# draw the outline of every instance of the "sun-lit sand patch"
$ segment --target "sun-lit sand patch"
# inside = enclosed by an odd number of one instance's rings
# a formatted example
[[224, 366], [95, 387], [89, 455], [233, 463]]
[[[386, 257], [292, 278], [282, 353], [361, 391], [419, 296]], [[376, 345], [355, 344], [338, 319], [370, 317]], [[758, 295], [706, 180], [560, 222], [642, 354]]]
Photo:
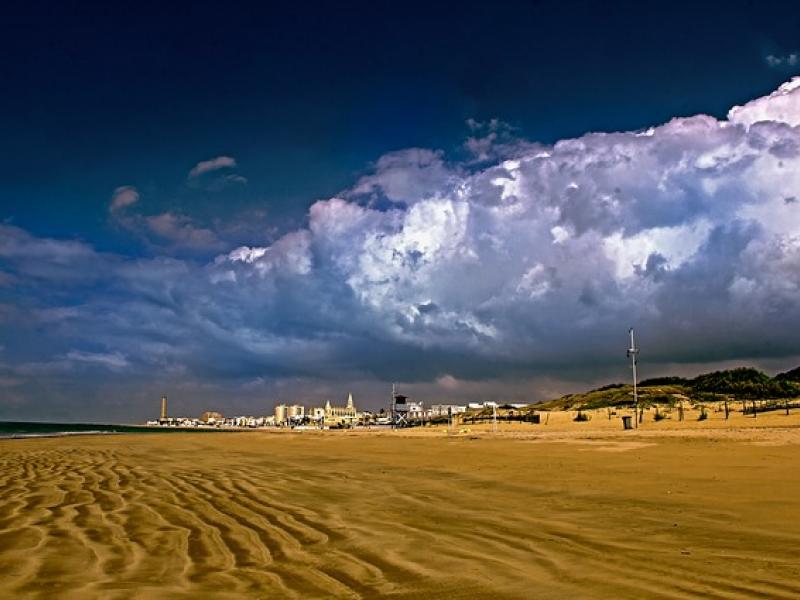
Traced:
[[574, 443], [583, 446], [589, 446], [589, 448], [581, 447], [577, 449], [581, 451], [592, 450], [607, 452], [624, 452], [643, 448], [654, 445], [654, 443], [643, 442], [639, 441], [607, 441], [575, 440], [571, 441], [563, 440], [567, 443]]
[[779, 445], [754, 445], [754, 439], [722, 429], [705, 429], [703, 435], [684, 435], [677, 429], [629, 431], [573, 428], [566, 419], [560, 432], [502, 423], [497, 434], [481, 425], [461, 434], [430, 428], [415, 431], [125, 435], [84, 438], [6, 441], [0, 444], [0, 597], [27, 598], [502, 598], [579, 598], [800, 597], [800, 525], [796, 519], [800, 495], [796, 466], [797, 429], [759, 429], [757, 443], [782, 440]]

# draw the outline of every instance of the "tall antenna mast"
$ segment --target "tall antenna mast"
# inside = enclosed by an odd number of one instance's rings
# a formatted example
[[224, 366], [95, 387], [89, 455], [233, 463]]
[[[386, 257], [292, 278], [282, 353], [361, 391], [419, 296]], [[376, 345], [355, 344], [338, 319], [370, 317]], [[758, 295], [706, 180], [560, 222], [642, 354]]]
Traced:
[[634, 328], [629, 328], [630, 340], [630, 346], [627, 352], [627, 356], [631, 359], [633, 382], [634, 408], [634, 420], [637, 427], [639, 422], [638, 407], [637, 373], [636, 369], [637, 361], [637, 356], [640, 350], [635, 346], [634, 333]]

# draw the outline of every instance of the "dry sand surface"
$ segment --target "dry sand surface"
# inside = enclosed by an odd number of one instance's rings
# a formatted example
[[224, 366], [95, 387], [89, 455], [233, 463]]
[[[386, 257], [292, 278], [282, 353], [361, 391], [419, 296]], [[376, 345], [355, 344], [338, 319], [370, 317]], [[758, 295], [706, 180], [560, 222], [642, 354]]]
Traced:
[[440, 430], [405, 432], [141, 434], [0, 442], [0, 598], [374, 598], [800, 598], [800, 429], [690, 429], [699, 436], [654, 424], [634, 432], [574, 427], [566, 417], [561, 426], [506, 426], [496, 436], [475, 431], [449, 436]]

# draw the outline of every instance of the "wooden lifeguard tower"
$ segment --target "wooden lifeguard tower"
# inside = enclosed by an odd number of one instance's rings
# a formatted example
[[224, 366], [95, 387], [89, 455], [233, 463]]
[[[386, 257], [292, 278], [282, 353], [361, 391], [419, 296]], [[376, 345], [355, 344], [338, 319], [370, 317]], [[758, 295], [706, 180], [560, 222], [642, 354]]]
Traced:
[[392, 384], [391, 412], [391, 424], [392, 428], [400, 428], [409, 426], [408, 417], [408, 410], [409, 408], [407, 403], [408, 397], [404, 395], [397, 393], [396, 388], [396, 384]]

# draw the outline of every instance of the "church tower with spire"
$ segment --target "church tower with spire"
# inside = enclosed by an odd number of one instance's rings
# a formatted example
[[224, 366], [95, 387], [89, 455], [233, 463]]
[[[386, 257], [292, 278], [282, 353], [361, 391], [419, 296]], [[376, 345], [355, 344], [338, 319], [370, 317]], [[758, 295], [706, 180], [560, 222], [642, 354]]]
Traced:
[[356, 422], [358, 418], [358, 414], [354, 404], [352, 393], [349, 393], [346, 406], [333, 406], [329, 400], [325, 402], [324, 413], [324, 419], [325, 423], [330, 425], [345, 424], [352, 424]]

